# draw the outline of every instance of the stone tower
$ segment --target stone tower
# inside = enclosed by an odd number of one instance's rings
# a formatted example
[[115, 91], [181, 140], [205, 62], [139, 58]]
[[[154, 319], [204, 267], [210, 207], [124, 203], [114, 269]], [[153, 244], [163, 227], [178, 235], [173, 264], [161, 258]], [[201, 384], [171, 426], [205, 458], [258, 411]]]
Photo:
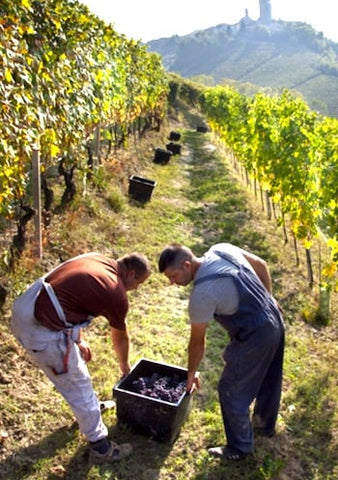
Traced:
[[270, 23], [272, 19], [271, 14], [271, 5], [270, 0], [259, 0], [260, 6], [260, 15], [259, 19], [262, 23], [266, 23], [266, 24]]

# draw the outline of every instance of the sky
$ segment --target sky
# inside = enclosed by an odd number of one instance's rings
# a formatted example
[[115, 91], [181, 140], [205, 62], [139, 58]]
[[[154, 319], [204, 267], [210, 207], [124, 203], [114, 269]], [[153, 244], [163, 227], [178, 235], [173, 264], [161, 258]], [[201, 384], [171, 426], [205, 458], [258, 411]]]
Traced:
[[[250, 19], [257, 20], [259, 16], [259, 0], [108, 0], [78, 0], [88, 6], [91, 11], [107, 23], [112, 23], [116, 31], [136, 40], [144, 42], [164, 37], [169, 37], [176, 34], [180, 36], [191, 33], [196, 30], [200, 30], [215, 26], [221, 23], [236, 24], [245, 14], [247, 8]], [[338, 0], [270, 0], [272, 16], [273, 20], [295, 21], [306, 22], [319, 32], [323, 32], [324, 36], [338, 43]]]

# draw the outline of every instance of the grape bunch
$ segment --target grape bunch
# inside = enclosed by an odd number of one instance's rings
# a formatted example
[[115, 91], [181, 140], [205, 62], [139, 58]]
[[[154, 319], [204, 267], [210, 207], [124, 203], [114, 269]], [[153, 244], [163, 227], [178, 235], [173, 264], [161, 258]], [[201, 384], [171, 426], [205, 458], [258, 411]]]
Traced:
[[172, 403], [177, 403], [185, 392], [186, 388], [186, 381], [181, 381], [176, 373], [173, 377], [167, 376], [162, 376], [157, 373], [153, 373], [151, 377], [143, 376], [132, 382], [132, 391], [149, 397]]

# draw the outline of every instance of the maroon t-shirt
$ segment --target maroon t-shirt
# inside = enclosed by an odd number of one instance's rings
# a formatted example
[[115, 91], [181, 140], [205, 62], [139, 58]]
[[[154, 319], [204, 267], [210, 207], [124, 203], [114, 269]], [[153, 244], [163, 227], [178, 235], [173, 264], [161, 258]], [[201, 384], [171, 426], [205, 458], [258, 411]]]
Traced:
[[[86, 321], [91, 317], [104, 316], [112, 327], [122, 330], [126, 329], [125, 321], [128, 310], [128, 300], [126, 291], [120, 275], [120, 269], [117, 262], [102, 255], [93, 253], [85, 256], [81, 256], [63, 264], [53, 272], [46, 277], [46, 281], [50, 283], [63, 309], [68, 322], [76, 324]], [[59, 318], [46, 290], [42, 288], [35, 305], [35, 317], [39, 323], [53, 330], [60, 330], [65, 328], [63, 323]]]

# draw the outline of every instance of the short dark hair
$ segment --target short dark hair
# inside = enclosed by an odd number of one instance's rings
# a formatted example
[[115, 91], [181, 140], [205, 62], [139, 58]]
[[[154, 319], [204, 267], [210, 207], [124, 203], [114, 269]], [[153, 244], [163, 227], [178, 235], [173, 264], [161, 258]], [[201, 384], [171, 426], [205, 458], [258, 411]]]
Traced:
[[138, 278], [143, 276], [146, 274], [151, 272], [151, 268], [150, 263], [146, 256], [142, 254], [138, 253], [133, 253], [129, 254], [126, 254], [118, 259], [118, 263], [123, 264], [127, 271], [134, 270], [135, 272], [135, 277]]
[[191, 250], [187, 247], [183, 246], [179, 244], [171, 244], [164, 248], [159, 257], [158, 266], [160, 273], [163, 273], [167, 268], [172, 267], [176, 267], [180, 263], [186, 260], [191, 261], [194, 256]]

